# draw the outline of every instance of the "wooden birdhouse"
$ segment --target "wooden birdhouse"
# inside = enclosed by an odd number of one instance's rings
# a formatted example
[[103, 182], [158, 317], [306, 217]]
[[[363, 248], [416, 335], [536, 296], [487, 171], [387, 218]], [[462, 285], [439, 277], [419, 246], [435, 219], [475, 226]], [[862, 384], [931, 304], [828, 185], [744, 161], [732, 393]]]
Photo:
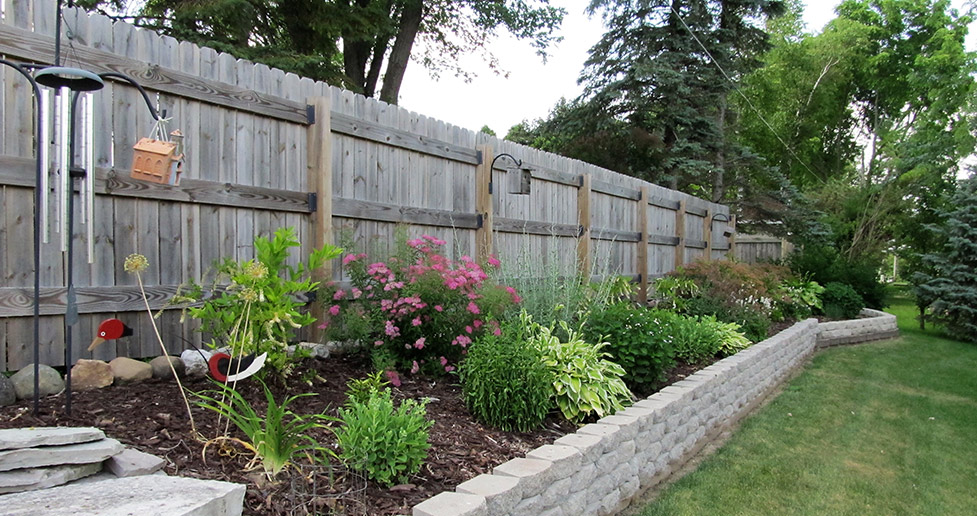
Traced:
[[163, 184], [178, 185], [180, 176], [182, 172], [182, 134], [175, 130], [171, 135], [178, 137], [180, 141], [164, 141], [147, 138], [140, 139], [134, 146], [133, 164], [130, 176], [134, 179]]

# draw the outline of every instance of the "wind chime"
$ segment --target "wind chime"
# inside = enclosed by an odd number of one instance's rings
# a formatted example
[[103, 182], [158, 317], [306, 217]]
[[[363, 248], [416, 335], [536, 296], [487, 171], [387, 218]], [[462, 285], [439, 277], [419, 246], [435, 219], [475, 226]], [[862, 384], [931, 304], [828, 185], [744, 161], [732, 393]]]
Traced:
[[[66, 395], [65, 412], [71, 414], [71, 376], [73, 329], [79, 318], [76, 293], [73, 280], [75, 199], [76, 181], [81, 209], [81, 221], [87, 228], [86, 236], [88, 264], [94, 261], [94, 125], [95, 113], [93, 92], [103, 88], [105, 79], [109, 78], [125, 81], [139, 90], [156, 122], [151, 138], [142, 138], [133, 150], [140, 159], [133, 161], [132, 178], [177, 186], [182, 169], [182, 135], [177, 131], [171, 132], [172, 142], [165, 132], [166, 118], [160, 116], [145, 90], [133, 79], [115, 72], [96, 73], [78, 68], [62, 66], [61, 49], [62, 1], [58, 0], [57, 7], [54, 65], [38, 69], [33, 77], [27, 71], [28, 66], [1, 59], [0, 63], [13, 68], [30, 81], [37, 104], [35, 138], [37, 143], [34, 209], [34, 293], [33, 316], [34, 360], [34, 414], [39, 413], [39, 381], [40, 253], [41, 243], [50, 243], [52, 226], [60, 238], [60, 248], [66, 259], [65, 286], [67, 291], [64, 324], [65, 337]], [[51, 212], [51, 194], [57, 209]]]

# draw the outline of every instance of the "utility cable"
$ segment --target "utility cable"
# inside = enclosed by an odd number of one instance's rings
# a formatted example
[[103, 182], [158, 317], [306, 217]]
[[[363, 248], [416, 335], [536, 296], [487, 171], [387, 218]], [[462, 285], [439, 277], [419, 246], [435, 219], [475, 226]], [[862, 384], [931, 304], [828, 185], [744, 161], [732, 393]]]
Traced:
[[670, 10], [674, 14], [711, 61], [726, 79], [747, 103], [757, 116], [784, 147], [791, 156], [799, 163], [816, 179], [821, 178], [802, 160], [796, 154], [768, 121], [763, 117], [759, 111], [747, 96], [742, 91], [738, 84], [734, 81], [711, 54], [706, 47], [687, 24], [680, 14], [675, 10], [674, 6], [670, 6]]

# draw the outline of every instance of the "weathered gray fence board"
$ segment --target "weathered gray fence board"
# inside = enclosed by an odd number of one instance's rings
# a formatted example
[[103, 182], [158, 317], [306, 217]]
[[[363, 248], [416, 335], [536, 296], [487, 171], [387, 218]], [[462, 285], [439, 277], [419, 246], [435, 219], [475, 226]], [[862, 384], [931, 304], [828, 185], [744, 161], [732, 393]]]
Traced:
[[[680, 232], [689, 258], [728, 248], [722, 223], [704, 219], [726, 208], [580, 162], [491, 137], [304, 78], [164, 37], [69, 8], [65, 18], [73, 30], [74, 57], [80, 66], [129, 74], [153, 91], [153, 101], [172, 118], [169, 129], [180, 129], [185, 135], [186, 150], [183, 181], [177, 188], [131, 180], [132, 145], [153, 127], [142, 97], [129, 85], [114, 80], [96, 94], [94, 264], [85, 262], [86, 227], [76, 227], [76, 283], [81, 294], [81, 322], [76, 326], [74, 355], [108, 359], [118, 355], [139, 356], [159, 352], [133, 276], [122, 269], [128, 253], [146, 254], [151, 268], [143, 274], [152, 307], [159, 308], [184, 281], [206, 281], [212, 264], [221, 258], [252, 259], [254, 238], [284, 226], [295, 227], [303, 246], [288, 261], [293, 265], [312, 249], [311, 194], [330, 205], [334, 233], [348, 232], [362, 250], [389, 250], [398, 224], [406, 224], [409, 238], [427, 234], [446, 240], [444, 251], [449, 257], [476, 256], [476, 235], [492, 230], [495, 254], [506, 264], [535, 260], [523, 269], [548, 267], [574, 273], [579, 253], [589, 252], [592, 275], [637, 277], [638, 245], [647, 245], [648, 277], [671, 271]], [[5, 68], [0, 78], [0, 136], [0, 247], [0, 368], [26, 366], [32, 353], [30, 305], [33, 277], [29, 247], [17, 244], [33, 239], [33, 103], [25, 82]], [[0, 26], [0, 52], [12, 59], [44, 63], [52, 60], [54, 0], [11, 0]], [[44, 248], [42, 266], [42, 361], [60, 365], [63, 349], [64, 269], [57, 233]], [[507, 152], [534, 169], [530, 195], [509, 195], [507, 177], [514, 173], [511, 162], [500, 158], [493, 172], [492, 228], [479, 227], [486, 213], [476, 213], [477, 145], [491, 145], [493, 156]], [[315, 114], [331, 121], [332, 189], [328, 192], [313, 191], [308, 178], [309, 133], [308, 100], [320, 96], [331, 98], [331, 112]], [[79, 353], [102, 317], [118, 316], [136, 330], [136, 338], [100, 347], [94, 354]], [[199, 344], [202, 337], [177, 319], [178, 311], [168, 310], [159, 321], [170, 352], [176, 352], [184, 339]], [[639, 244], [638, 214], [647, 218], [648, 243]], [[591, 229], [589, 245], [579, 247], [578, 236], [585, 225]], [[584, 175], [590, 180], [590, 197], [578, 197]], [[686, 208], [682, 229], [674, 225], [681, 200]], [[581, 205], [589, 204], [589, 220], [579, 220]], [[649, 188], [650, 198], [639, 200], [641, 188]], [[343, 279], [339, 266], [334, 268], [333, 279]]]

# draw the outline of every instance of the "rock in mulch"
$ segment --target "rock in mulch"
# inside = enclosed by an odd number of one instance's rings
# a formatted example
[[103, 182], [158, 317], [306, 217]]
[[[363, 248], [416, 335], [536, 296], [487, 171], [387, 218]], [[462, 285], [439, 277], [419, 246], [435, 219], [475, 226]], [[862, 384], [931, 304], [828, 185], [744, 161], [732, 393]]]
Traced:
[[[43, 364], [39, 366], [38, 383], [39, 396], [46, 396], [59, 393], [65, 389], [65, 383], [61, 376], [56, 370], [49, 366]], [[34, 364], [29, 364], [10, 377], [15, 389], [16, 395], [18, 399], [24, 399], [33, 397], [34, 389]]]
[[187, 376], [205, 376], [208, 372], [208, 364], [207, 362], [212, 355], [212, 352], [204, 350], [189, 349], [182, 352], [180, 357], [184, 364]]
[[126, 357], [118, 357], [109, 362], [115, 380], [122, 383], [146, 380], [152, 377], [152, 368], [150, 364]]
[[[170, 356], [159, 356], [150, 361], [150, 365], [152, 369], [152, 377], [162, 379], [173, 379], [173, 370], [175, 369], [177, 375], [181, 377], [185, 375], [186, 368], [184, 362], [180, 357]], [[171, 369], [170, 364], [174, 367]]]
[[114, 378], [112, 369], [108, 363], [100, 360], [95, 360], [79, 359], [71, 370], [72, 390], [77, 391], [83, 391], [102, 388], [112, 385]]
[[7, 376], [0, 372], [0, 407], [10, 405], [16, 402], [17, 397], [15, 388], [13, 383]]
[[127, 448], [120, 453], [106, 460], [104, 466], [118, 478], [152, 474], [161, 470], [166, 464], [165, 460], [154, 455], [143, 452], [131, 448]]

